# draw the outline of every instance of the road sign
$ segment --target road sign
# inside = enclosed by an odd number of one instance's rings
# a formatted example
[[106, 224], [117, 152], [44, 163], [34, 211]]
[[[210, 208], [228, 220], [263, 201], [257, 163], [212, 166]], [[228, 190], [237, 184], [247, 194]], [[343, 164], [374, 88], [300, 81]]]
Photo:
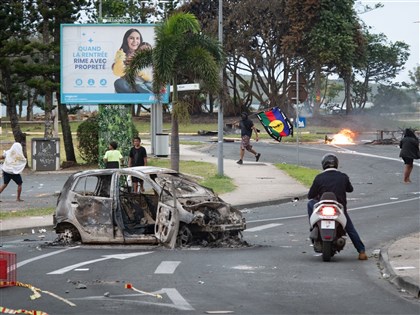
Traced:
[[[287, 90], [287, 95], [290, 101], [292, 102], [296, 102], [297, 96], [297, 92], [296, 85], [294, 84], [289, 86]], [[304, 102], [308, 97], [308, 93], [303, 85], [299, 85], [299, 102]]]
[[[191, 84], [181, 84], [177, 85], [177, 90], [180, 91], [187, 91], [196, 90], [200, 90], [200, 85], [198, 83], [195, 83]], [[173, 90], [173, 86], [171, 84], [170, 88], [170, 92], [174, 91]]]
[[306, 126], [306, 118], [304, 117], [298, 117], [298, 121], [295, 121], [295, 127], [298, 128], [305, 128]]
[[296, 102], [297, 98], [299, 102], [305, 102], [308, 97], [308, 93], [305, 88], [306, 84], [306, 80], [303, 76], [299, 76], [299, 82], [297, 82], [297, 75], [293, 74], [288, 86], [287, 90], [287, 94], [288, 98], [291, 102]]

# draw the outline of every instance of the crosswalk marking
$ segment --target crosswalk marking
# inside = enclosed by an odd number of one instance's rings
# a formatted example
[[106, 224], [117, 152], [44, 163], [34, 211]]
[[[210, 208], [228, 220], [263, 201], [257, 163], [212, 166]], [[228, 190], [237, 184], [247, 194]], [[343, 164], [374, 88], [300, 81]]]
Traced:
[[156, 269], [154, 273], [157, 274], [172, 274], [176, 271], [175, 270], [180, 263], [180, 261], [162, 261]]

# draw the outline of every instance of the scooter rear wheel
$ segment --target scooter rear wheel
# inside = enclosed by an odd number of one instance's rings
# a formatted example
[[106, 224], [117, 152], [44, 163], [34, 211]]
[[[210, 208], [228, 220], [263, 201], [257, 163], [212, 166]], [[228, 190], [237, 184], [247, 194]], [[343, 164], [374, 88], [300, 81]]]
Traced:
[[332, 242], [330, 241], [323, 241], [322, 248], [322, 258], [324, 262], [328, 262], [331, 260], [332, 254]]

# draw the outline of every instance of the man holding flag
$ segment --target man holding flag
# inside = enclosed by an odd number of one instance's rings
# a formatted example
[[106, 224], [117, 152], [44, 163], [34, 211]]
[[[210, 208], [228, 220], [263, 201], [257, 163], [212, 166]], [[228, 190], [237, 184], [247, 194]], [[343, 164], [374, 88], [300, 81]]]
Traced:
[[252, 149], [252, 145], [250, 144], [250, 140], [252, 135], [252, 131], [256, 132], [255, 133], [255, 139], [258, 143], [258, 132], [253, 122], [248, 118], [248, 114], [244, 111], [241, 115], [240, 127], [241, 131], [241, 138], [240, 155], [240, 159], [236, 163], [242, 165], [243, 163], [243, 159], [245, 151], [245, 149], [255, 155], [256, 161], [258, 162], [261, 156], [261, 154]]

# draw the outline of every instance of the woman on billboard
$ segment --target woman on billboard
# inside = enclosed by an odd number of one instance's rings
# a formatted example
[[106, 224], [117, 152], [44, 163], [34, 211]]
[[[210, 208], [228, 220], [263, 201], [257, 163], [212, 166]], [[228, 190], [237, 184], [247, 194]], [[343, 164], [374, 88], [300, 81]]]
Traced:
[[125, 68], [130, 64], [131, 60], [137, 51], [152, 48], [150, 44], [146, 42], [144, 42], [141, 33], [136, 29], [132, 28], [125, 33], [121, 47], [116, 53], [114, 63], [112, 67], [114, 75], [120, 77], [114, 82], [114, 86], [116, 93], [153, 93], [152, 88], [152, 73], [151, 69], [145, 69], [138, 71], [134, 86], [130, 85], [130, 84], [125, 77]]

